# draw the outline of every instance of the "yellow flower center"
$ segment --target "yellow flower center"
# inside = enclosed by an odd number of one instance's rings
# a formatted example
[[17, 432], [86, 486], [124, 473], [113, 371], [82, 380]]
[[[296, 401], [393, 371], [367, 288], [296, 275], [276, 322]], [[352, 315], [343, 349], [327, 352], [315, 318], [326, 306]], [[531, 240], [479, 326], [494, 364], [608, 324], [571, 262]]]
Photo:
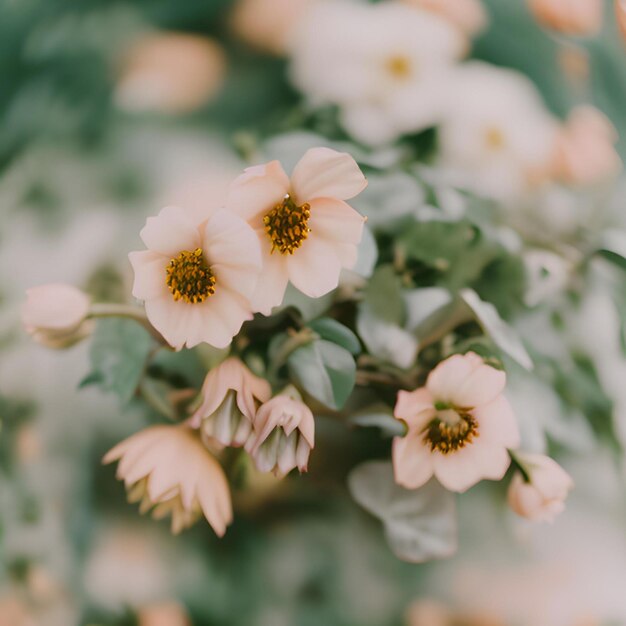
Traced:
[[282, 202], [276, 205], [263, 219], [266, 231], [272, 242], [272, 251], [277, 250], [282, 254], [291, 254], [300, 247], [310, 231], [308, 224], [310, 216], [310, 205], [306, 203], [300, 206], [296, 205], [288, 194]]
[[183, 251], [176, 257], [171, 259], [166, 269], [166, 283], [175, 301], [182, 300], [188, 303], [200, 303], [215, 292], [216, 278], [209, 267], [205, 259], [201, 247], [193, 251]]
[[488, 148], [494, 150], [498, 150], [504, 147], [505, 143], [505, 137], [503, 132], [499, 128], [495, 127], [491, 127], [486, 130], [485, 135], [485, 142]]
[[394, 78], [402, 80], [409, 78], [412, 72], [412, 67], [410, 59], [402, 55], [395, 55], [387, 59], [386, 66], [387, 70]]
[[471, 443], [478, 435], [478, 424], [476, 420], [472, 415], [465, 413], [460, 413], [452, 409], [446, 409], [438, 412], [437, 416], [430, 421], [423, 430], [423, 436], [424, 440], [430, 447], [432, 452], [437, 451], [445, 455], [460, 449]]

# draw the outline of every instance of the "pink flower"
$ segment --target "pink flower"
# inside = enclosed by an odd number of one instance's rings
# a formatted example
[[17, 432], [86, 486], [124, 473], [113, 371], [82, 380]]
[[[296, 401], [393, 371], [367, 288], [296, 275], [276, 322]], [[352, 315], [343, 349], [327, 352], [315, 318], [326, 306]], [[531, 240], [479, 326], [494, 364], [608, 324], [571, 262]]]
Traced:
[[138, 626], [190, 626], [191, 622], [184, 607], [178, 603], [173, 601], [161, 602], [149, 605], [143, 606], [138, 610]]
[[267, 381], [254, 375], [238, 358], [230, 357], [208, 373], [202, 388], [202, 403], [192, 417], [189, 423], [193, 428], [201, 428], [204, 436], [213, 438], [226, 446], [243, 446], [251, 432], [258, 405], [268, 400], [271, 396], [271, 387]]
[[596, 34], [601, 29], [603, 14], [603, 0], [528, 0], [529, 7], [536, 20], [540, 25], [563, 34], [584, 36]]
[[405, 3], [414, 5], [420, 8], [434, 13], [438, 15], [460, 30], [460, 32], [469, 37], [473, 37], [485, 29], [488, 23], [488, 17], [484, 6], [480, 0], [403, 0]]
[[232, 185], [227, 201], [227, 207], [245, 219], [255, 231], [260, 242], [263, 261], [263, 270], [256, 290], [251, 299], [255, 311], [270, 315], [272, 307], [281, 304], [288, 282], [310, 297], [317, 298], [337, 287], [341, 268], [353, 268], [357, 255], [357, 246], [361, 239], [364, 218], [342, 200], [355, 197], [368, 183], [351, 155], [324, 148], [313, 148], [306, 153], [296, 166], [290, 180], [278, 161], [248, 168]]
[[621, 168], [621, 160], [614, 146], [618, 138], [615, 128], [604, 114], [592, 106], [579, 106], [573, 110], [566, 124], [561, 131], [557, 139], [554, 163], [555, 177], [560, 181], [571, 184], [591, 185], [616, 176]]
[[573, 488], [574, 484], [570, 476], [553, 460], [547, 456], [535, 454], [516, 455], [530, 479], [528, 483], [520, 471], [514, 475], [508, 490], [508, 499], [509, 505], [514, 512], [533, 521], [545, 521], [552, 522], [565, 508], [564, 502], [569, 491]]
[[140, 234], [149, 250], [130, 253], [129, 257], [135, 273], [133, 296], [145, 301], [146, 314], [150, 322], [174, 348], [179, 349], [186, 345], [192, 347], [204, 342], [219, 348], [228, 346], [245, 321], [253, 317], [249, 298], [255, 289], [261, 265], [258, 241], [250, 227], [235, 215], [223, 210], [217, 211], [200, 222], [182, 209], [175, 207], [166, 207], [155, 217], [150, 217]]
[[615, 14], [617, 23], [623, 39], [626, 43], [626, 0], [615, 0]]
[[68, 347], [87, 336], [91, 331], [93, 325], [92, 321], [87, 320], [90, 304], [88, 295], [73, 286], [64, 284], [46, 284], [26, 290], [27, 298], [22, 308], [21, 316], [24, 327], [34, 340], [43, 345], [50, 348], [61, 348]]
[[502, 394], [506, 381], [505, 373], [485, 364], [482, 358], [472, 352], [464, 355], [455, 355], [440, 363], [429, 375], [425, 386], [412, 392], [400, 391], [394, 411], [395, 417], [406, 422], [409, 431], [405, 437], [395, 437], [393, 444], [393, 463], [396, 482], [410, 489], [421, 487], [434, 475], [444, 487], [452, 491], [463, 492], [482, 479], [500, 480], [510, 464], [507, 448], [516, 447], [519, 442], [518, 428], [511, 406]]
[[202, 444], [193, 431], [184, 426], [172, 426], [160, 425], [147, 428], [124, 440], [107, 453], [102, 461], [106, 464], [119, 460], [117, 477], [125, 482], [130, 502], [140, 502], [140, 512], [144, 513], [154, 507], [153, 517], [160, 519], [168, 514], [172, 515], [172, 532], [177, 533], [194, 524], [202, 513], [218, 536], [222, 536], [232, 520], [232, 511], [229, 487], [222, 468]]
[[254, 460], [259, 471], [266, 472], [272, 471], [276, 474], [284, 475], [296, 467], [302, 472], [307, 470], [309, 454], [314, 445], [314, 419], [311, 410], [301, 401], [286, 395], [278, 395], [261, 406], [254, 421], [254, 430], [245, 447]]

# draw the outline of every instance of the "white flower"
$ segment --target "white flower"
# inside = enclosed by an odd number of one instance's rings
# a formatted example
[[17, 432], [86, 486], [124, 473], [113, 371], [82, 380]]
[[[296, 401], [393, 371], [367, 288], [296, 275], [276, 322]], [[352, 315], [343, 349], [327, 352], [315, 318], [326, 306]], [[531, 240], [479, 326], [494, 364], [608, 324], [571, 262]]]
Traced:
[[254, 310], [269, 315], [273, 307], [281, 304], [289, 281], [299, 290], [310, 297], [317, 298], [337, 287], [341, 268], [353, 268], [357, 259], [357, 246], [361, 239], [365, 219], [343, 200], [356, 196], [368, 183], [351, 155], [326, 148], [314, 148], [307, 151], [295, 167], [290, 180], [278, 161], [248, 168], [232, 185], [226, 203], [227, 208], [246, 219], [257, 235], [261, 248], [263, 268], [257, 287], [251, 298]]
[[153, 517], [160, 519], [168, 514], [172, 515], [172, 532], [177, 533], [190, 526], [203, 514], [218, 536], [222, 536], [232, 520], [232, 512], [229, 488], [222, 468], [191, 430], [184, 426], [169, 426], [161, 425], [147, 428], [126, 439], [107, 453], [102, 461], [106, 464], [119, 460], [117, 475], [126, 485], [130, 502], [140, 502], [140, 512], [144, 513], [154, 507]]
[[558, 125], [546, 109], [536, 88], [525, 76], [512, 70], [503, 69], [479, 62], [470, 62], [457, 69], [446, 104], [445, 117], [439, 129], [439, 161], [455, 183], [478, 193], [501, 200], [511, 200], [521, 195], [548, 176], [555, 144]]
[[166, 207], [155, 217], [149, 217], [140, 235], [149, 250], [130, 253], [129, 257], [135, 272], [133, 296], [145, 301], [146, 314], [151, 323], [174, 348], [179, 349], [186, 345], [192, 347], [204, 342], [219, 348], [228, 346], [245, 321], [253, 317], [248, 298], [255, 289], [261, 265], [261, 259], [258, 241], [250, 227], [238, 217], [224, 210], [219, 210], [200, 223], [184, 210], [176, 207]]
[[263, 472], [272, 471], [276, 474], [284, 475], [296, 467], [302, 472], [307, 470], [309, 454], [314, 445], [314, 420], [312, 412], [303, 402], [286, 395], [278, 395], [262, 405], [258, 411], [253, 425], [254, 431], [245, 447], [254, 460], [258, 469]]
[[547, 456], [535, 454], [520, 454], [515, 454], [528, 476], [528, 482], [520, 471], [516, 472], [509, 487], [508, 500], [511, 509], [519, 515], [534, 521], [545, 521], [552, 522], [565, 508], [565, 500], [569, 491], [573, 488], [574, 484], [570, 476], [553, 460]]
[[315, 104], [334, 104], [339, 106], [343, 125], [357, 140], [374, 145], [388, 143], [404, 133], [415, 132], [434, 125], [439, 119], [447, 70], [463, 52], [465, 41], [459, 32], [445, 21], [429, 12], [397, 3], [385, 2], [374, 5], [335, 1], [319, 2], [299, 24], [292, 40], [291, 76], [294, 83]]
[[393, 415], [408, 424], [407, 436], [394, 438], [392, 455], [396, 483], [411, 489], [422, 487], [434, 475], [443, 486], [452, 491], [463, 492], [482, 479], [501, 480], [510, 464], [507, 448], [515, 448], [519, 443], [519, 431], [511, 406], [502, 394], [506, 381], [505, 373], [485, 364], [482, 358], [471, 352], [464, 355], [455, 355], [442, 362], [429, 374], [425, 386], [412, 392], [400, 391]]
[[258, 405], [268, 400], [271, 395], [271, 387], [267, 381], [254, 375], [238, 358], [230, 357], [207, 374], [202, 389], [202, 404], [194, 413], [189, 423], [191, 427], [201, 428], [204, 436], [213, 438], [226, 446], [242, 446], [247, 440], [251, 432]]
[[22, 322], [25, 328], [35, 341], [50, 348], [62, 348], [70, 346], [88, 335], [92, 329], [93, 323], [87, 319], [90, 305], [90, 298], [84, 292], [70, 285], [60, 284], [47, 284], [26, 290], [27, 299], [22, 308]]

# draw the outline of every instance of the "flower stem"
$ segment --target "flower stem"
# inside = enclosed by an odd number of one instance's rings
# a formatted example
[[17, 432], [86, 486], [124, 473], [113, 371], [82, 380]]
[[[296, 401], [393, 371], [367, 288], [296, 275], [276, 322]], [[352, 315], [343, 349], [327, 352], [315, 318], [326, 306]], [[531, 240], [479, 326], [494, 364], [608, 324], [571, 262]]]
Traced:
[[119, 317], [131, 319], [139, 323], [161, 344], [165, 346], [170, 346], [163, 337], [150, 323], [143, 309], [137, 307], [124, 304], [110, 303], [95, 303], [91, 305], [88, 317], [93, 318]]
[[509, 456], [514, 467], [520, 472], [525, 483], [531, 483], [531, 476], [529, 471], [527, 467], [521, 460], [514, 450], [508, 449]]

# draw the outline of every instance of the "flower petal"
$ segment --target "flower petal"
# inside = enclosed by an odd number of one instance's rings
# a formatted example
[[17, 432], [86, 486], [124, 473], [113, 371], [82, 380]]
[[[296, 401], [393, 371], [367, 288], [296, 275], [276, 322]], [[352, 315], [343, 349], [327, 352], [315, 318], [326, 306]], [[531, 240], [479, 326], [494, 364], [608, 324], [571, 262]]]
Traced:
[[286, 256], [277, 252], [271, 253], [271, 245], [264, 230], [260, 229], [256, 231], [261, 244], [262, 270], [255, 290], [250, 298], [253, 311], [259, 312], [265, 315], [270, 315], [273, 307], [280, 305], [283, 300], [288, 281], [288, 260]]
[[157, 216], [148, 217], [146, 224], [140, 233], [140, 237], [149, 249], [173, 258], [184, 250], [194, 250], [201, 245], [200, 234], [197, 227], [190, 218], [188, 213], [183, 209], [171, 206], [163, 208]]
[[129, 259], [134, 271], [134, 279], [132, 291], [132, 295], [136, 298], [144, 301], [151, 299], [165, 296], [169, 294], [166, 282], [166, 268], [170, 258], [159, 253], [148, 250], [144, 251], [138, 251], [129, 253]]
[[[394, 409], [394, 416], [405, 421], [411, 427], [422, 428], [430, 417], [424, 415], [424, 411], [430, 409], [434, 409], [434, 400], [430, 392], [426, 387], [422, 387], [411, 392], [400, 390], [397, 395], [397, 400]], [[430, 419], [435, 416], [431, 414]]]
[[332, 198], [318, 198], [310, 202], [310, 213], [309, 226], [312, 232], [330, 240], [338, 240], [344, 243], [357, 245], [361, 242], [365, 218], [343, 201]]
[[479, 424], [478, 428], [479, 436], [489, 443], [495, 444], [512, 449], [519, 447], [520, 443], [520, 436], [518, 424], [515, 415], [511, 406], [507, 399], [501, 394], [495, 400], [472, 411]]
[[337, 287], [341, 270], [341, 264], [332, 243], [319, 237], [310, 236], [296, 252], [289, 258], [287, 263], [289, 279], [296, 288], [309, 297], [316, 298], [323, 296]]
[[354, 159], [348, 153], [341, 153], [328, 148], [321, 147], [309, 149], [295, 167], [291, 179], [292, 189], [297, 203], [301, 204], [320, 197], [337, 198], [343, 200], [354, 197], [367, 186], [367, 181]]
[[415, 489], [427, 483], [433, 475], [433, 455], [428, 446], [424, 443], [422, 434], [417, 431], [404, 437], [395, 437], [392, 446], [392, 455], [395, 479], [396, 483], [409, 489]]

